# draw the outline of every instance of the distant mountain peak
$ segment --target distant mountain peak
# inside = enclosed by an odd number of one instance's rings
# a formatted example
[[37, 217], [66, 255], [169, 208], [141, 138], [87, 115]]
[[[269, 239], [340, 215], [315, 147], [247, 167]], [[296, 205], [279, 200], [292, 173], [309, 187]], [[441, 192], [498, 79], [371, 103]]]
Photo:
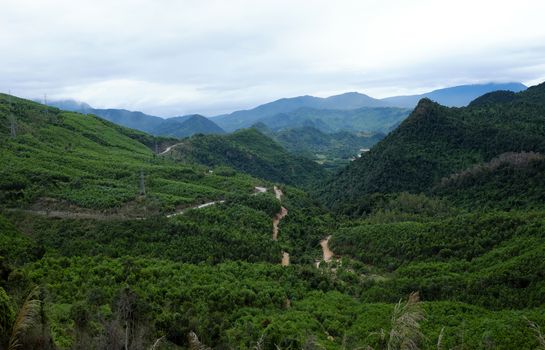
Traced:
[[527, 89], [527, 87], [521, 83], [515, 82], [510, 82], [508, 83], [496, 83], [474, 84], [462, 85], [439, 89], [434, 90], [423, 94], [399, 96], [395, 96], [382, 99], [382, 101], [389, 103], [394, 106], [411, 108], [416, 106], [419, 100], [426, 97], [443, 105], [451, 107], [459, 107], [466, 106], [478, 97], [490, 92], [501, 90], [519, 92]]

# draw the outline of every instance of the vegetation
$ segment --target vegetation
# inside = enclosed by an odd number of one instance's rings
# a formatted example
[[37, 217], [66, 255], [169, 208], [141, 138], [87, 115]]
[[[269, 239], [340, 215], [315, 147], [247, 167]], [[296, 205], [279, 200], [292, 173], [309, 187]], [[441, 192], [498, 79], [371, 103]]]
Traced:
[[238, 171], [271, 181], [293, 185], [308, 186], [324, 178], [327, 173], [317, 164], [308, 159], [292, 155], [275, 142], [255, 129], [245, 129], [226, 135], [196, 135], [183, 141], [172, 150], [172, 158], [188, 163], [199, 163], [210, 167], [217, 166], [228, 166]]
[[359, 156], [365, 150], [369, 149], [385, 136], [380, 133], [375, 134], [357, 133], [343, 131], [332, 133], [325, 133], [313, 127], [309, 126], [289, 129], [285, 129], [275, 132], [269, 129], [263, 124], [257, 124], [253, 126], [279, 143], [287, 150], [294, 154], [309, 158], [331, 170], [337, 170]]
[[276, 131], [283, 129], [306, 127], [313, 127], [323, 132], [331, 133], [344, 131], [382, 133], [387, 133], [406, 118], [411, 110], [404, 108], [378, 107], [362, 107], [355, 109], [347, 110], [337, 109], [339, 110], [324, 109], [302, 108], [286, 113], [269, 116], [258, 120], [269, 128]]
[[545, 83], [517, 93], [513, 99], [504, 103], [471, 105], [465, 108], [446, 108], [426, 99], [421, 100], [415, 110], [399, 127], [380, 142], [369, 152], [340, 172], [320, 193], [333, 209], [347, 210], [346, 204], [357, 200], [366, 194], [408, 191], [413, 193], [426, 192], [440, 183], [441, 179], [478, 163], [487, 162], [503, 153], [510, 152], [545, 152], [545, 131], [543, 127], [545, 112]]
[[150, 131], [152, 134], [179, 138], [191, 136], [195, 134], [223, 134], [226, 132], [211, 120], [201, 115], [191, 115], [189, 116], [169, 118], [161, 122], [161, 124]]
[[[275, 142], [252, 128], [229, 135], [195, 136], [159, 155], [178, 140], [158, 138], [119, 126], [93, 116], [67, 112], [5, 95], [0, 96], [0, 162], [0, 340], [0, 348], [41, 349], [534, 349], [542, 346], [545, 320], [545, 214], [543, 190], [542, 86], [515, 95], [486, 97], [464, 109], [448, 109], [425, 100], [399, 128], [328, 183], [323, 168], [312, 161], [293, 156]], [[304, 191], [322, 179], [322, 196], [335, 211], [324, 208], [318, 198]], [[288, 213], [279, 223], [278, 240], [272, 239], [273, 221], [284, 208]], [[296, 148], [309, 141], [285, 134]], [[324, 257], [323, 245], [332, 249], [333, 257]], [[284, 252], [289, 254], [289, 266], [281, 266]]]
[[120, 109], [97, 109], [92, 107], [85, 103], [78, 102], [73, 100], [59, 100], [57, 101], [50, 101], [49, 104], [64, 110], [95, 115], [119, 125], [149, 133], [153, 135], [173, 137], [177, 138], [190, 136], [197, 133], [210, 134], [220, 134], [225, 132], [219, 126], [209, 119], [199, 115], [190, 115], [178, 117], [167, 118], [167, 119], [142, 113], [137, 111], [131, 111]]

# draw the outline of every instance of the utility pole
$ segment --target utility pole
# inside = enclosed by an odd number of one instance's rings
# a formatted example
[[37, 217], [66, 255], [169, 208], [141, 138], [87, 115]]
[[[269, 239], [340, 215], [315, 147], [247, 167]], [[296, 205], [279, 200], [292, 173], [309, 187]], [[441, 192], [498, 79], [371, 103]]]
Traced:
[[145, 181], [144, 174], [143, 170], [141, 170], [140, 175], [140, 195], [145, 196]]

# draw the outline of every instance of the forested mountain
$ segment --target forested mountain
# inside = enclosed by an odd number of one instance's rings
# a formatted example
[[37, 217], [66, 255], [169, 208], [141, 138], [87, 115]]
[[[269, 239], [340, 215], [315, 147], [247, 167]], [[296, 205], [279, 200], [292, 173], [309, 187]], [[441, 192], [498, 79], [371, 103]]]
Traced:
[[372, 150], [340, 172], [325, 188], [323, 195], [332, 206], [358, 199], [367, 194], [379, 192], [384, 193], [407, 191], [415, 193], [428, 191], [445, 177], [465, 169], [475, 164], [489, 161], [493, 158], [507, 152], [545, 152], [545, 84], [541, 84], [507, 98], [495, 99], [490, 96], [506, 95], [501, 92], [479, 98], [467, 108], [448, 108], [426, 99], [421, 100], [410, 116], [395, 130], [375, 146]]
[[[418, 95], [396, 96], [379, 99], [375, 99], [366, 95], [354, 92], [323, 98], [304, 96], [282, 99], [261, 105], [253, 109], [237, 111], [229, 114], [213, 117], [213, 121], [229, 132], [241, 128], [247, 128], [258, 122], [262, 122], [272, 129], [289, 128], [311, 125], [325, 132], [343, 130], [374, 131], [386, 132], [409, 113], [404, 108], [414, 108], [420, 99], [427, 98], [447, 106], [465, 106], [478, 96], [498, 90], [506, 90], [517, 92], [527, 89], [522, 83], [490, 83], [488, 84], [464, 85], [441, 89]], [[397, 118], [397, 122], [391, 118]]]
[[119, 125], [135, 129], [159, 136], [177, 137], [178, 138], [190, 136], [197, 133], [210, 134], [221, 134], [225, 132], [211, 120], [201, 115], [190, 115], [178, 117], [167, 118], [167, 119], [142, 113], [137, 111], [130, 111], [122, 109], [100, 109], [94, 108], [85, 103], [79, 102], [72, 100], [49, 101], [49, 105], [65, 110], [77, 112], [85, 114], [93, 114]]
[[213, 117], [206, 121], [202, 119], [183, 125], [184, 121], [190, 116], [177, 117], [165, 119], [137, 112], [120, 109], [95, 109], [85, 103], [72, 100], [61, 100], [49, 102], [50, 105], [66, 110], [94, 114], [118, 124], [157, 135], [183, 137], [190, 136], [196, 133], [215, 134], [251, 127], [255, 123], [262, 122], [272, 129], [292, 128], [311, 126], [326, 132], [330, 132], [347, 130], [388, 132], [408, 115], [408, 108], [412, 108], [424, 97], [447, 106], [464, 106], [477, 97], [489, 92], [500, 90], [518, 92], [527, 88], [521, 83], [490, 83], [478, 85], [463, 85], [441, 89], [418, 95], [398, 96], [376, 99], [360, 93], [351, 92], [324, 98], [309, 96], [302, 96], [282, 99], [261, 105], [249, 110], [236, 111], [232, 113]]
[[326, 173], [318, 164], [308, 159], [290, 154], [282, 146], [260, 132], [255, 128], [240, 130], [228, 135], [196, 135], [179, 143], [168, 152], [175, 159], [202, 164], [208, 166], [216, 166], [225, 165], [260, 178], [287, 184], [308, 186], [326, 177]]
[[[154, 136], [114, 124], [96, 116], [69, 112], [0, 94], [0, 348], [19, 342], [22, 349], [189, 349], [210, 347], [216, 349], [401, 349], [410, 342], [413, 349], [513, 349], [532, 350], [540, 346], [539, 327], [545, 324], [544, 283], [545, 233], [544, 84], [516, 94], [501, 92], [484, 95], [465, 108], [447, 108], [425, 99], [397, 129], [331, 180], [312, 186], [327, 175], [317, 163], [297, 157], [254, 128], [227, 135], [197, 135], [181, 140]], [[261, 123], [257, 128], [286, 144], [292, 152], [309, 148], [331, 152], [357, 142], [357, 135], [340, 133], [326, 134], [315, 128], [271, 130]], [[318, 187], [336, 211], [328, 211], [304, 189]]]
[[183, 138], [197, 134], [222, 134], [226, 132], [209, 119], [200, 115], [189, 115], [191, 116], [175, 117], [166, 119], [158, 126], [150, 132], [155, 135], [167, 136], [179, 138]]
[[440, 104], [451, 107], [460, 107], [467, 106], [471, 101], [480, 96], [490, 92], [501, 90], [505, 90], [515, 92], [519, 92], [524, 90], [528, 87], [520, 83], [512, 82], [514, 83], [494, 83], [456, 86], [436, 90], [422, 94], [402, 96], [395, 96], [382, 99], [382, 101], [391, 106], [410, 108], [414, 108], [422, 98], [427, 98]]

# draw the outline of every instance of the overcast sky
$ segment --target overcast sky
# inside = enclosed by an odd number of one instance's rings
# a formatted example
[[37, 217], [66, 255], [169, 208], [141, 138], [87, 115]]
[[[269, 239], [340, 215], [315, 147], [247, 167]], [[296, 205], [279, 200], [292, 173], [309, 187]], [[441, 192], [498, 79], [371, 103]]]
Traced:
[[545, 80], [545, 1], [459, 0], [455, 1], [419, 0], [334, 0], [330, 1], [312, 0], [221, 0], [0, 0], [0, 91], [31, 98], [46, 95], [51, 99], [71, 98], [87, 102], [95, 107], [125, 108], [162, 116], [170, 116], [197, 113], [212, 115], [250, 107], [279, 98], [309, 94], [323, 96], [350, 91], [357, 91], [376, 97], [422, 92], [435, 88], [469, 83], [519, 81], [530, 85]]

